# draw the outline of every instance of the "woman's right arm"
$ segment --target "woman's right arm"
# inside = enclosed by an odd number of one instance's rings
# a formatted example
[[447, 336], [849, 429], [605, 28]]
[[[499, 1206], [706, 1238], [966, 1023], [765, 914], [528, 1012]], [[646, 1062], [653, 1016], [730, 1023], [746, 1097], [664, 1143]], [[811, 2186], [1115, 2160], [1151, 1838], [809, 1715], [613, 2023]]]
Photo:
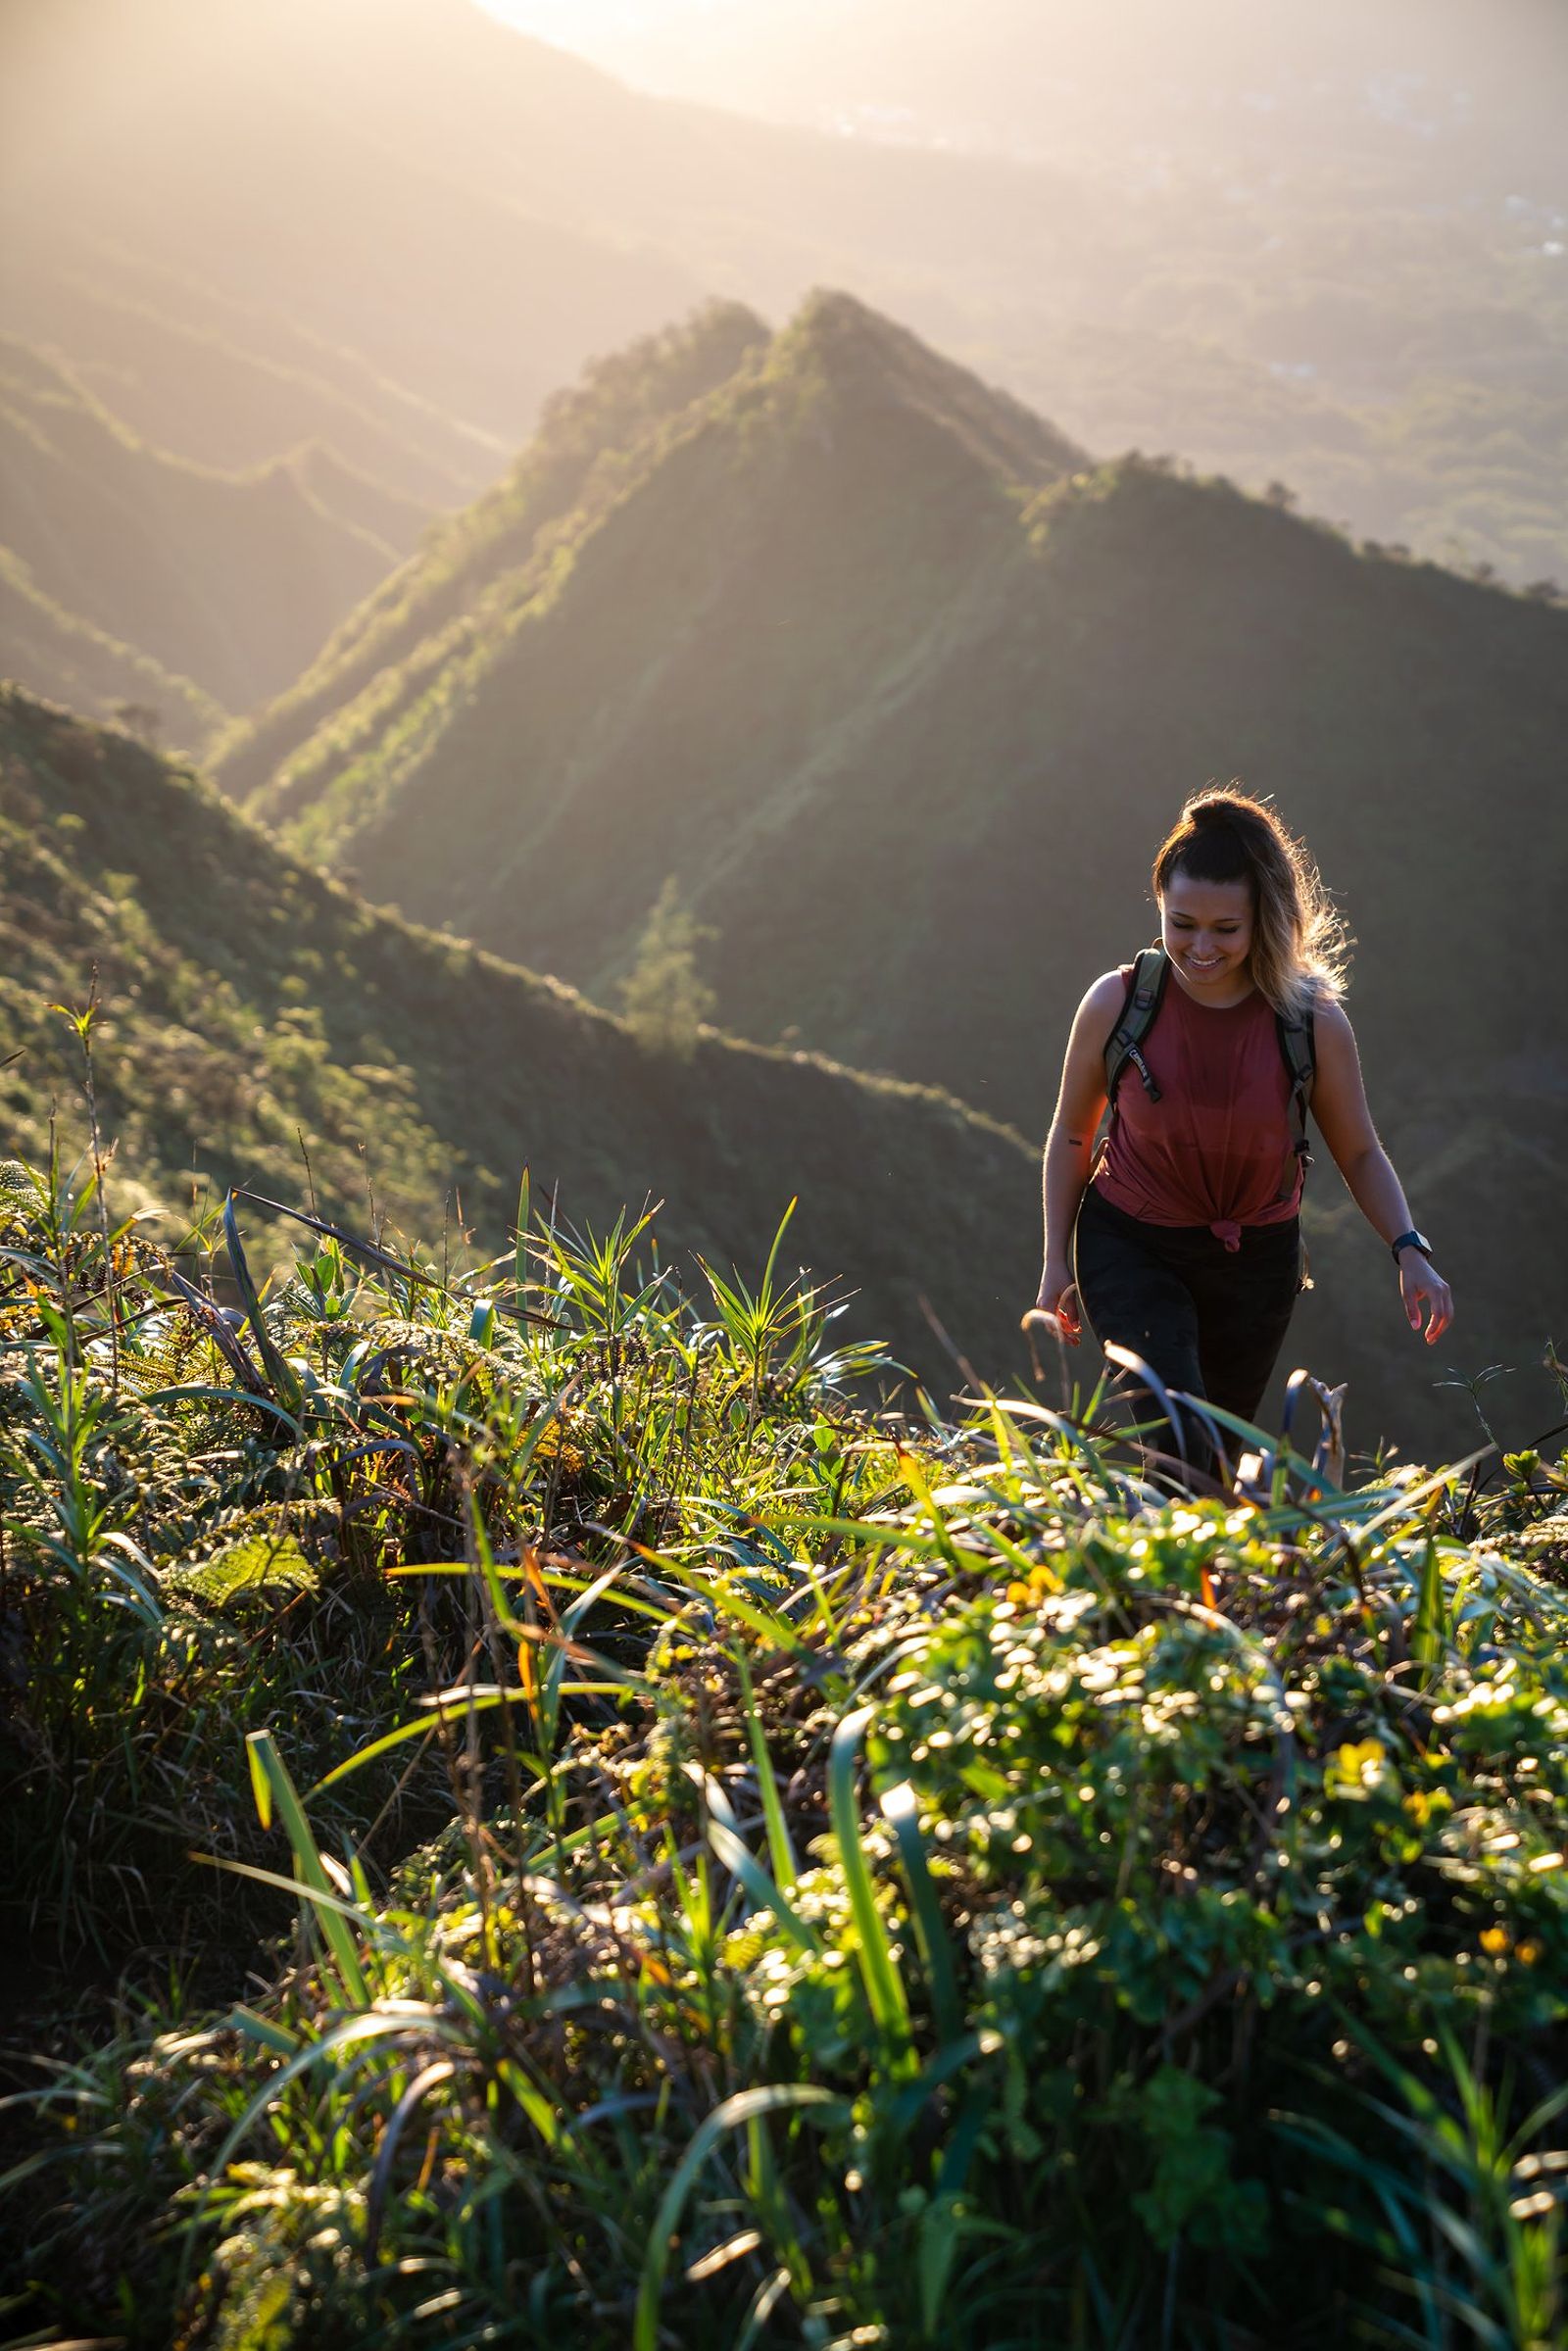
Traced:
[[1067, 1046], [1057, 1101], [1045, 1150], [1043, 1177], [1044, 1267], [1036, 1304], [1059, 1337], [1076, 1346], [1081, 1333], [1081, 1315], [1068, 1258], [1072, 1229], [1089, 1175], [1095, 1135], [1105, 1106], [1104, 1050], [1125, 1002], [1126, 982], [1115, 970], [1097, 980], [1078, 1007]]

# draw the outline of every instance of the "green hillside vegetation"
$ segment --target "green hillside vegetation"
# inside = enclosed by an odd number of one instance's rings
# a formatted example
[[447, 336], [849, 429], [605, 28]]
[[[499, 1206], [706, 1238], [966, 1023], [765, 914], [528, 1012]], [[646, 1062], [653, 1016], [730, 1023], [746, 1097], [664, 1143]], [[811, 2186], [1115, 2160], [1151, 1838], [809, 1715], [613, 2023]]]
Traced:
[[[1336, 107], [1317, 80], [1286, 75], [1284, 112], [1260, 112], [1244, 81], [1190, 121], [1191, 85], [1118, 74], [1149, 119], [1097, 132], [1059, 79], [1013, 86], [1032, 123], [1027, 162], [791, 130], [644, 96], [495, 23], [466, 0], [134, 0], [108, 22], [90, 0], [14, 0], [7, 26], [14, 104], [5, 158], [20, 246], [2, 295], [15, 329], [134, 379], [134, 410], [97, 373], [94, 387], [158, 445], [231, 466], [317, 437], [359, 459], [342, 399], [419, 458], [461, 474], [481, 448], [514, 448], [551, 391], [585, 362], [716, 292], [782, 317], [815, 281], [849, 285], [1033, 402], [1091, 449], [1173, 449], [1256, 487], [1287, 479], [1314, 510], [1448, 563], [1496, 564], [1515, 583], [1568, 575], [1568, 484], [1559, 385], [1568, 357], [1568, 272], [1558, 256], [1566, 196], [1545, 166], [1544, 84], [1500, 32], [1477, 60], [1494, 95], [1429, 140], [1377, 111], [1387, 78]], [[1538, 137], [1522, 195], [1512, 177], [1521, 111], [1535, 106]], [[431, 485], [367, 447], [362, 463], [406, 491], [428, 498]], [[1051, 37], [1032, 15], [1020, 46], [1040, 64]], [[116, 283], [150, 314], [115, 309]]]
[[[550, 827], [570, 819], [552, 765], [626, 774], [638, 855], [600, 880], [604, 944], [648, 904], [646, 854], [703, 839], [715, 862], [733, 868], [761, 813], [757, 772], [779, 737], [801, 762], [835, 726], [869, 737], [888, 672], [903, 682], [960, 634], [967, 604], [1014, 540], [1021, 498], [1081, 465], [1082, 455], [1038, 419], [846, 297], [820, 296], [764, 352], [752, 342], [728, 380], [658, 437], [633, 410], [634, 438], [612, 413], [596, 497], [557, 522], [542, 563], [519, 563], [516, 539], [484, 527], [491, 502], [480, 502], [471, 538], [457, 520], [446, 540], [475, 550], [463, 627], [415, 645], [399, 666], [384, 661], [356, 701], [352, 666], [328, 720], [278, 766], [249, 805], [314, 855], [364, 863], [368, 888], [396, 896], [416, 864], [423, 893], [457, 928], [483, 933], [494, 902], [514, 891]], [[552, 683], [532, 675], [542, 639], [565, 640], [589, 606], [602, 613], [604, 669], [590, 682], [581, 643]], [[481, 880], [462, 832], [420, 822], [434, 772], [486, 832], [488, 875]], [[484, 748], [503, 697], [527, 770], [501, 774]], [[664, 718], [666, 698], [701, 673], [707, 704], [688, 742]], [[220, 751], [217, 772], [224, 788], [242, 795], [260, 760], [241, 766]], [[564, 417], [594, 433], [601, 420], [591, 382]], [[684, 767], [680, 795], [657, 782], [663, 760]], [[267, 711], [251, 729], [260, 747], [277, 739]], [[400, 581], [400, 603], [417, 617], [423, 599]], [[660, 345], [646, 347], [657, 389]], [[598, 733], [585, 760], [576, 734]], [[334, 690], [329, 652], [320, 690]]]
[[[425, 517], [411, 502], [357, 476], [337, 460], [306, 453], [244, 476], [223, 475], [147, 447], [62, 367], [15, 338], [0, 338], [0, 532], [45, 597], [196, 684], [227, 710], [240, 710], [290, 683], [331, 628], [412, 546]], [[0, 643], [0, 670], [35, 687], [52, 682], [27, 673], [12, 647]]]
[[[1340, 1491], [1282, 1455], [1259, 1503], [1173, 1503], [1115, 1469], [1090, 1428], [1020, 1400], [916, 1425], [857, 1412], [809, 1301], [769, 1282], [683, 1302], [626, 1248], [575, 1249], [543, 1215], [500, 1261], [461, 1275], [309, 1235], [270, 1304], [256, 1296], [238, 1219], [226, 1239], [233, 1314], [76, 1196], [12, 1160], [0, 1172], [7, 1260], [0, 1473], [6, 1514], [3, 1946], [24, 1995], [4, 2110], [7, 2316], [28, 2341], [288, 2351], [553, 2340], [599, 2351], [755, 2346], [1317, 2351], [1326, 2342], [1553, 2351], [1568, 2314], [1563, 1983], [1568, 1980], [1568, 1468], [1550, 1447]], [[72, 2015], [63, 2002], [85, 1946], [99, 1992]]]
[[421, 677], [505, 624], [493, 606], [527, 602], [515, 582], [543, 583], [559, 565], [561, 543], [621, 494], [629, 466], [642, 464], [685, 408], [729, 379], [769, 339], [763, 323], [739, 306], [715, 306], [589, 368], [579, 386], [554, 396], [523, 455], [490, 491], [432, 531], [422, 550], [345, 621], [309, 669], [264, 711], [236, 726], [214, 752], [214, 770], [229, 794], [244, 799], [326, 722], [337, 732], [344, 710], [364, 694], [376, 711], [410, 698], [406, 671]]
[[[1070, 1014], [1087, 983], [1151, 935], [1147, 865], [1184, 792], [1218, 773], [1271, 793], [1311, 843], [1360, 937], [1351, 1001], [1377, 1114], [1463, 1302], [1454, 1362], [1516, 1365], [1568, 1321], [1561, 1272], [1521, 1240], [1550, 1227], [1564, 1143], [1562, 1033], [1543, 974], [1568, 879], [1559, 786], [1568, 709], [1568, 612], [1351, 545], [1275, 504], [1135, 460], [1086, 471], [1057, 437], [845, 297], [823, 297], [617, 478], [618, 498], [556, 527], [548, 563], [473, 573], [470, 619], [384, 668], [285, 759], [252, 805], [311, 855], [342, 862], [370, 897], [533, 959], [608, 1003], [666, 875], [714, 937], [703, 959], [724, 1025], [943, 1086], [1034, 1136], [1044, 1131]], [[1349, 1369], [1375, 1415], [1396, 1409], [1404, 1443], [1423, 1445], [1428, 1383], [1397, 1323], [1349, 1312], [1385, 1271], [1328, 1167], [1309, 1194], [1322, 1276], [1300, 1329], [1310, 1358]], [[1461, 1443], [1467, 1406], [1453, 1396], [1446, 1441]], [[400, 603], [417, 609], [417, 565], [399, 580]], [[249, 740], [282, 742], [266, 712]]]
[[605, 1227], [651, 1193], [667, 1260], [691, 1276], [693, 1248], [724, 1267], [799, 1197], [789, 1261], [855, 1268], [855, 1325], [874, 1328], [948, 1388], [956, 1377], [920, 1306], [925, 1298], [959, 1343], [1011, 1361], [1033, 1212], [1034, 1169], [1019, 1138], [928, 1090], [863, 1079], [808, 1056], [735, 1045], [710, 1032], [661, 1052], [562, 987], [375, 912], [278, 851], [204, 786], [128, 740], [7, 690], [0, 697], [4, 1050], [24, 1056], [2, 1076], [13, 1149], [44, 1155], [52, 1104], [79, 1145], [81, 1056], [71, 1028], [50, 1005], [85, 1006], [96, 977], [101, 1019], [93, 1033], [100, 1128], [118, 1144], [111, 1184], [122, 1203], [164, 1202], [167, 1234], [234, 1180], [292, 1203], [314, 1193], [326, 1214], [375, 1215], [459, 1250], [466, 1224], [485, 1247], [505, 1242], [525, 1163], [538, 1199], [559, 1197], [564, 1219]]

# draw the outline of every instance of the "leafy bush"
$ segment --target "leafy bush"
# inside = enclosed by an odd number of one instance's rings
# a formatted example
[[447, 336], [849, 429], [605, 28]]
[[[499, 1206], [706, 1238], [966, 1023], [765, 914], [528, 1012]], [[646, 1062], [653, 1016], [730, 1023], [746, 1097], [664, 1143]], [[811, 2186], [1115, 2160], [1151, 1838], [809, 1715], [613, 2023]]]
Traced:
[[6, 1171], [5, 1651], [16, 1673], [7, 1891], [119, 1952], [180, 1907], [205, 1982], [60, 2059], [10, 2117], [30, 2138], [10, 2176], [25, 2323], [150, 2345], [489, 2344], [920, 2345], [1551, 2344], [1563, 2324], [1563, 1991], [1568, 1972], [1568, 1477], [1540, 1451], [1340, 1492], [1266, 1439], [1258, 1498], [1188, 1503], [1142, 1484], [1095, 1428], [1021, 1397], [917, 1425], [855, 1403], [873, 1353], [833, 1347], [829, 1301], [778, 1273], [782, 1232], [758, 1287], [715, 1273], [699, 1311], [651, 1264], [644, 1225], [580, 1240], [522, 1211], [516, 1250], [454, 1276], [320, 1226], [275, 1297], [257, 1295], [233, 1200], [225, 1219], [229, 1305], [49, 1177]]

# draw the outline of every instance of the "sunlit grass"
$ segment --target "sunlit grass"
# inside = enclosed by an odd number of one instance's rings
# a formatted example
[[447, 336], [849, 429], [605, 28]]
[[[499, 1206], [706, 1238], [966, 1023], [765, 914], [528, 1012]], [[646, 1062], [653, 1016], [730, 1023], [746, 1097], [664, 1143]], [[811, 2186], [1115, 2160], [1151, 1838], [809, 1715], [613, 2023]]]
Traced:
[[105, 2046], [50, 2062], [10, 2117], [28, 2144], [9, 2175], [27, 2324], [148, 2344], [493, 2343], [1102, 2345], [1367, 2341], [1548, 2345], [1562, 2320], [1561, 1984], [1568, 1979], [1568, 1486], [1544, 1451], [1343, 1493], [1256, 1431], [1262, 1499], [1185, 1500], [1150, 1487], [1092, 1417], [983, 1396], [958, 1422], [894, 1418], [861, 1400], [873, 1351], [834, 1349], [829, 1298], [784, 1273], [787, 1219], [757, 1281], [714, 1269], [706, 1306], [681, 1299], [632, 1219], [596, 1238], [521, 1209], [516, 1247], [460, 1274], [311, 1222], [289, 1279], [266, 1297], [247, 1273], [243, 1200], [213, 1269], [172, 1266], [60, 1179], [9, 1169], [4, 1188], [6, 1640], [26, 1644], [5, 1874], [13, 1918], [121, 1963], [164, 1935], [163, 1980], [204, 1952], [204, 2005], [139, 1970], [146, 2009]]

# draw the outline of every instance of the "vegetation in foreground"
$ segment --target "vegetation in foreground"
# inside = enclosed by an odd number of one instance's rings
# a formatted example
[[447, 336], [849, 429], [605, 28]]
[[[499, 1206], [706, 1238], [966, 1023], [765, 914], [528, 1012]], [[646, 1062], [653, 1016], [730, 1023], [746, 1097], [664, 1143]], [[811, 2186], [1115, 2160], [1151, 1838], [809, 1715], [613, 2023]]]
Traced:
[[4, 1660], [11, 1690], [4, 1869], [10, 1948], [127, 1972], [115, 2037], [54, 2028], [7, 2111], [15, 2340], [107, 2335], [128, 2346], [739, 2345], [1547, 2345], [1561, 2338], [1568, 1917], [1568, 1480], [1539, 1450], [1337, 1493], [1277, 1452], [1255, 1501], [1173, 1501], [1128, 1476], [1090, 1422], [985, 1399], [960, 1426], [866, 1415], [851, 1399], [870, 1353], [834, 1351], [826, 1300], [781, 1276], [782, 1237], [757, 1289], [712, 1275], [701, 1308], [638, 1268], [636, 1229], [586, 1242], [529, 1218], [514, 1252], [455, 1276], [310, 1228], [285, 1288], [259, 1298], [231, 1200], [223, 1295], [107, 1217], [101, 1191], [5, 1169]]

